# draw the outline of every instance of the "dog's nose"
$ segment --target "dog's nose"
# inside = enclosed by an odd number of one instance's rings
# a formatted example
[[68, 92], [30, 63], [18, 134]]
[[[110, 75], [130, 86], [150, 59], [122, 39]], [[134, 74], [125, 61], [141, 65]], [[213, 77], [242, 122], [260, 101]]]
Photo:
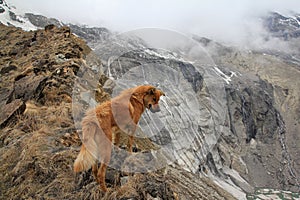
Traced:
[[158, 104], [154, 105], [153, 104], [150, 108], [150, 111], [154, 113], [157, 112], [161, 111], [160, 110], [160, 108]]

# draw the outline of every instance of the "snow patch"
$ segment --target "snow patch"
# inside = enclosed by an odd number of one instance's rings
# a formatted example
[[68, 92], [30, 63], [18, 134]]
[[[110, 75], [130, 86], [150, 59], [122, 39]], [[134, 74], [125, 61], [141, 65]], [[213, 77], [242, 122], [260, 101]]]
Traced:
[[230, 75], [229, 76], [222, 72], [219, 68], [215, 66], [214, 69], [214, 70], [218, 76], [219, 76], [228, 84], [230, 83], [233, 76], [237, 77], [237, 72], [230, 71]]
[[155, 51], [151, 49], [145, 49], [145, 53], [147, 53], [147, 54], [155, 56], [166, 59], [173, 59], [178, 60], [182, 62], [189, 63], [193, 64], [193, 62], [185, 60], [180, 56], [177, 53], [173, 52], [167, 52], [166, 54], [166, 51], [160, 52], [159, 49], [156, 49]]

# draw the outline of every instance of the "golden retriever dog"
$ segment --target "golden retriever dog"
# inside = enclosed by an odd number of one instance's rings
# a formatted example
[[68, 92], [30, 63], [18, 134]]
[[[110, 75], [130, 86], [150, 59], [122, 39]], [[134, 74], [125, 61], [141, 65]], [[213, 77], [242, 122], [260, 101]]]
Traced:
[[[163, 92], [150, 85], [144, 85], [128, 89], [124, 91], [118, 96], [97, 106], [96, 108], [88, 111], [82, 121], [82, 141], [83, 143], [79, 154], [74, 164], [74, 171], [77, 172], [85, 171], [91, 168], [94, 176], [99, 184], [101, 189], [106, 193], [107, 189], [105, 182], [105, 177], [107, 166], [110, 162], [112, 146], [112, 137], [113, 131], [116, 133], [114, 142], [118, 147], [120, 138], [120, 134], [119, 130], [121, 130], [129, 136], [127, 148], [129, 152], [132, 152], [133, 137], [139, 120], [146, 108], [153, 112], [157, 112], [160, 111], [159, 104], [160, 97], [165, 94]], [[98, 170], [98, 159], [100, 162], [100, 166]]]

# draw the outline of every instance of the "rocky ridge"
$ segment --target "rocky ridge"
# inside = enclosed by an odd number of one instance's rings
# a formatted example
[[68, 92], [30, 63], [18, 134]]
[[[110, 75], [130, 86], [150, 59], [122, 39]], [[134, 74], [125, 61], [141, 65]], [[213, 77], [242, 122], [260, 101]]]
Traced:
[[14, 6], [12, 6], [4, 0], [0, 2], [0, 19], [1, 23], [6, 24], [4, 25], [19, 27], [27, 31], [31, 30], [44, 29], [44, 27], [51, 24], [60, 27], [67, 26], [71, 28], [73, 33], [82, 38], [87, 42], [91, 44], [99, 40], [102, 40], [106, 38], [111, 34], [109, 30], [103, 27], [89, 27], [85, 25], [80, 25], [65, 23], [57, 19], [53, 18], [49, 18], [42, 15], [30, 13], [22, 13], [17, 10]]

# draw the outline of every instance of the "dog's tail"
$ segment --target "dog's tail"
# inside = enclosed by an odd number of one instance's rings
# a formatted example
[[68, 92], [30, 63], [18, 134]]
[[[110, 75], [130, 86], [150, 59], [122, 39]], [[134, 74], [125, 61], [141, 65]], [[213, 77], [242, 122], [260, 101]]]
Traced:
[[91, 112], [87, 112], [87, 116], [83, 119], [82, 124], [82, 139], [83, 143], [79, 154], [76, 159], [74, 163], [74, 172], [78, 172], [85, 171], [91, 168], [91, 166], [97, 162], [98, 152], [98, 147], [95, 141], [95, 135], [99, 134], [100, 129], [97, 120], [93, 111], [89, 111]]
[[88, 151], [84, 145], [82, 145], [79, 155], [78, 154], [77, 158], [74, 163], [74, 172], [78, 172], [85, 171], [91, 168], [92, 165], [95, 164], [96, 160], [96, 158]]

